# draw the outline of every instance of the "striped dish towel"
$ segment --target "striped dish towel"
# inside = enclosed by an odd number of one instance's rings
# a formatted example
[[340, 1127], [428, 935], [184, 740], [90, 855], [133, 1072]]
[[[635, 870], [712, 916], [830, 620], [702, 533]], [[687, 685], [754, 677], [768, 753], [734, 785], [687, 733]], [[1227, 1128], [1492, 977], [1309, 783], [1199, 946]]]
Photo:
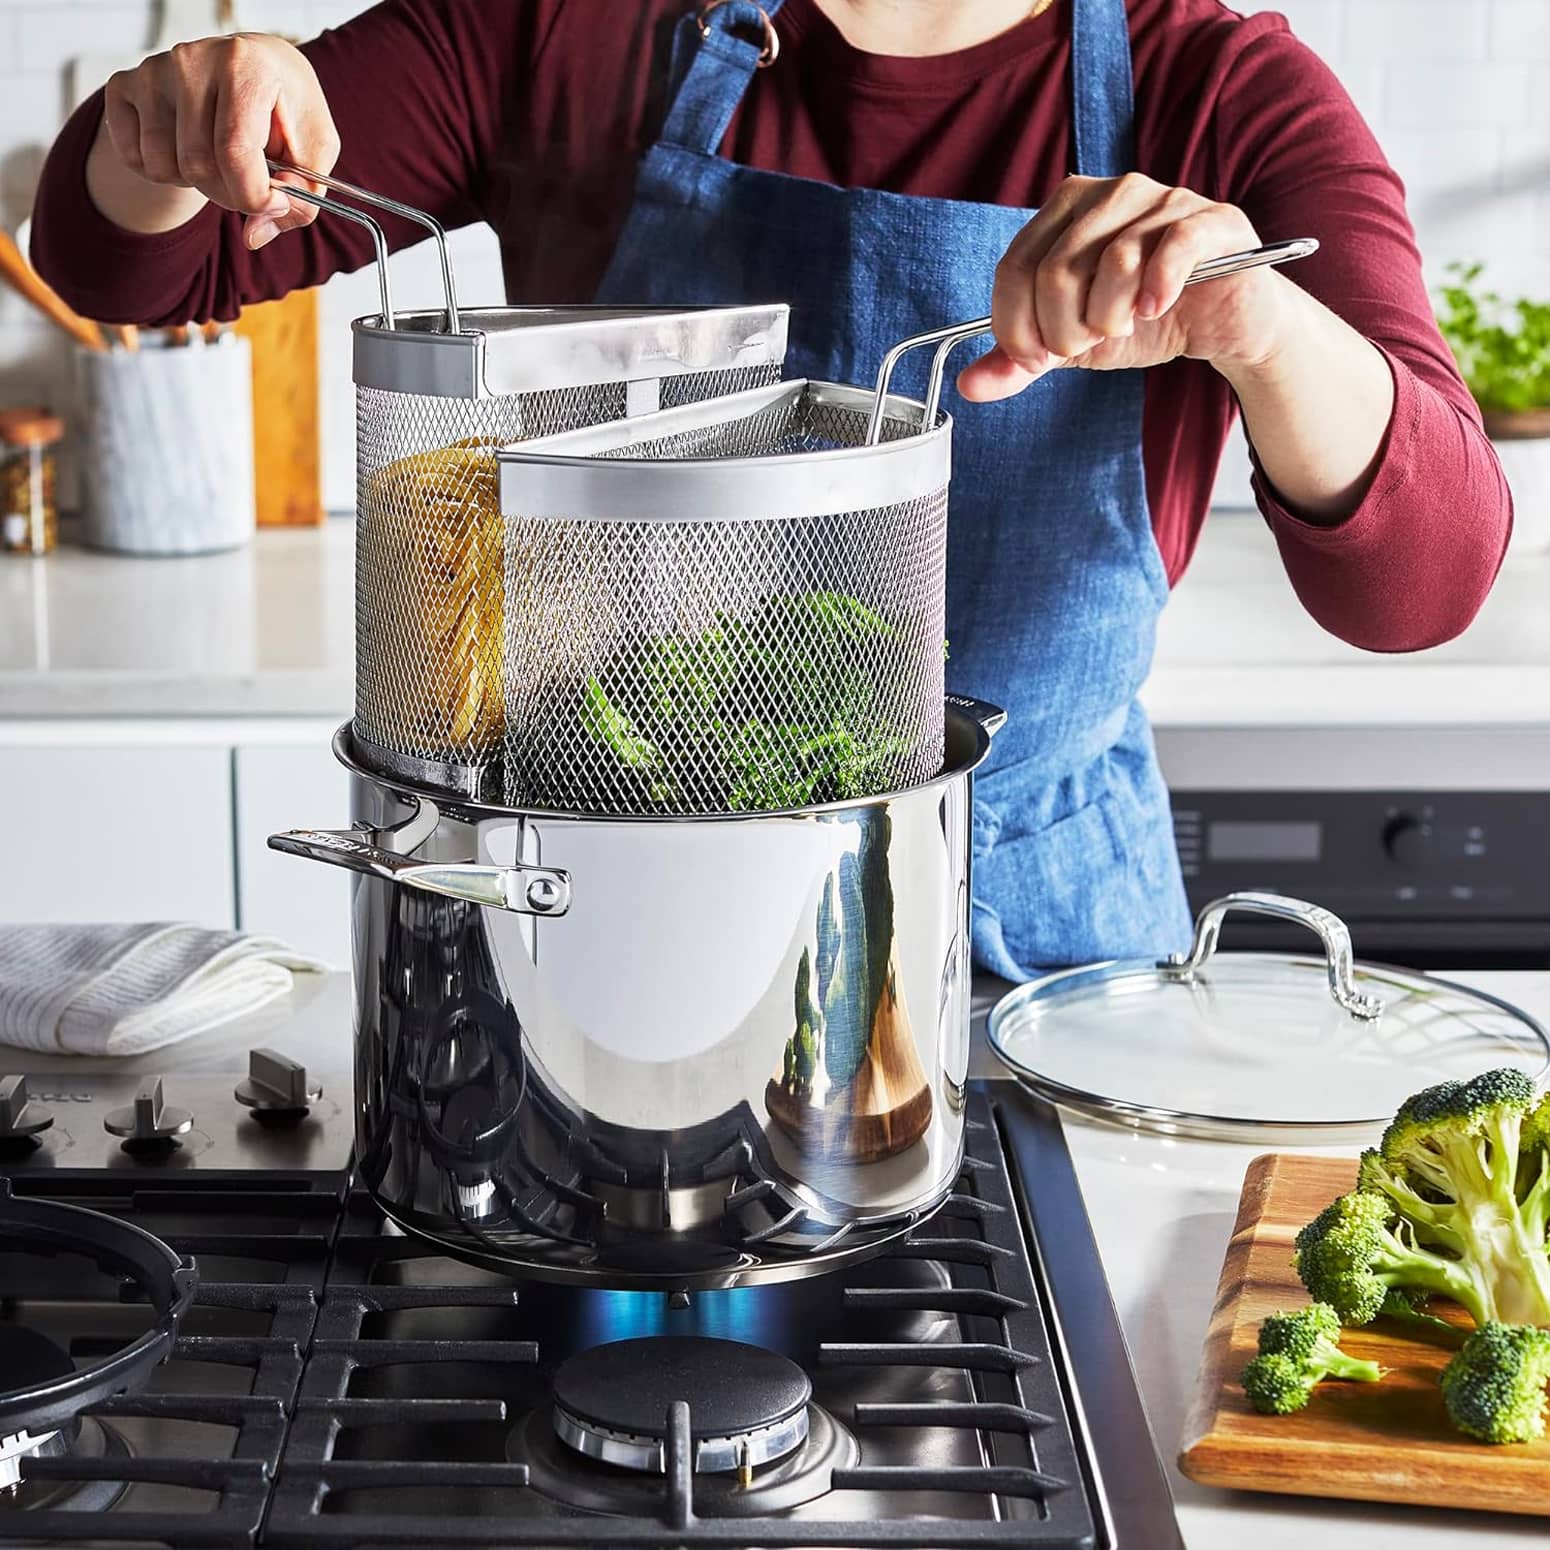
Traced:
[[0, 926], [0, 1044], [57, 1054], [130, 1055], [162, 1047], [197, 1035], [252, 1011], [289, 992], [295, 971], [321, 971], [327, 966], [299, 954], [275, 938], [177, 924]]

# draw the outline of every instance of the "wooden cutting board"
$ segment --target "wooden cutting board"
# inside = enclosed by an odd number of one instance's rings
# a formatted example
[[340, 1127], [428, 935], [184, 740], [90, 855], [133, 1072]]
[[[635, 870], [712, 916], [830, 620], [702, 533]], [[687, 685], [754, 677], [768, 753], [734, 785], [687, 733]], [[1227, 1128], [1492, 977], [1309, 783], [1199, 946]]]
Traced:
[[260, 527], [321, 524], [325, 516], [321, 493], [319, 420], [318, 297], [316, 290], [297, 291], [282, 299], [244, 308], [237, 322], [235, 331], [249, 340], [252, 358], [256, 519]]
[[1228, 1249], [1178, 1463], [1186, 1476], [1208, 1485], [1306, 1495], [1550, 1515], [1550, 1441], [1499, 1447], [1473, 1442], [1456, 1432], [1447, 1417], [1436, 1379], [1456, 1348], [1446, 1338], [1408, 1338], [1386, 1320], [1343, 1336], [1342, 1349], [1391, 1369], [1378, 1384], [1329, 1381], [1319, 1386], [1305, 1411], [1287, 1417], [1259, 1416], [1249, 1408], [1237, 1380], [1257, 1348], [1258, 1325], [1269, 1312], [1304, 1306], [1309, 1300], [1291, 1264], [1294, 1235], [1323, 1208], [1355, 1184], [1356, 1160], [1272, 1154], [1254, 1160], [1247, 1172], [1235, 1228]]

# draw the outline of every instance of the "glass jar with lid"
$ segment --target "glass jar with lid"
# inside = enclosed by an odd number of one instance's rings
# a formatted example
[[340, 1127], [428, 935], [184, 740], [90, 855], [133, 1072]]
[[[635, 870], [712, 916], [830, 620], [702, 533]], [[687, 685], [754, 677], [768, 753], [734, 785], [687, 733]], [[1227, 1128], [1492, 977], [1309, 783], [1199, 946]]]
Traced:
[[0, 547], [8, 551], [38, 554], [50, 553], [56, 545], [58, 520], [56, 452], [64, 430], [62, 420], [41, 408], [0, 409]]

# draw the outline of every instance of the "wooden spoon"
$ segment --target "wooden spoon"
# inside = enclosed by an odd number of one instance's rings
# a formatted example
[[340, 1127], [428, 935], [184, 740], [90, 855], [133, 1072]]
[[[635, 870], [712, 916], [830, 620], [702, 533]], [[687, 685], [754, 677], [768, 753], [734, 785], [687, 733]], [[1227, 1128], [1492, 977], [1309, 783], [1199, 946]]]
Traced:
[[0, 278], [52, 322], [85, 347], [103, 351], [106, 346], [101, 326], [76, 314], [37, 274], [9, 234], [0, 230]]

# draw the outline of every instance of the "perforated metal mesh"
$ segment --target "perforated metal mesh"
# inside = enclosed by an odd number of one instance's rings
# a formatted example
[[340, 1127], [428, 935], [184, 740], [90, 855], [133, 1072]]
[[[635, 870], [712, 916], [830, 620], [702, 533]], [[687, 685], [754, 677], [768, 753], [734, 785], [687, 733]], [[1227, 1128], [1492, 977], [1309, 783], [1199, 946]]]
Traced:
[[[357, 387], [356, 732], [368, 755], [458, 791], [484, 794], [485, 775], [499, 764], [503, 734], [504, 542], [494, 450], [510, 442], [601, 423], [625, 414], [626, 386], [621, 382], [481, 399], [454, 399]], [[778, 363], [662, 380], [664, 405], [692, 402], [709, 394], [738, 392], [778, 380]]]
[[[868, 509], [812, 517], [661, 522], [507, 516], [505, 799], [514, 806], [605, 814], [707, 814], [804, 806], [901, 789], [935, 776], [943, 758], [946, 488]], [[706, 404], [704, 422], [669, 437], [600, 454], [633, 459], [750, 457], [858, 446], [865, 440], [866, 417], [802, 391], [754, 413], [728, 419], [717, 404]], [[887, 421], [885, 440], [919, 430], [913, 423]]]

